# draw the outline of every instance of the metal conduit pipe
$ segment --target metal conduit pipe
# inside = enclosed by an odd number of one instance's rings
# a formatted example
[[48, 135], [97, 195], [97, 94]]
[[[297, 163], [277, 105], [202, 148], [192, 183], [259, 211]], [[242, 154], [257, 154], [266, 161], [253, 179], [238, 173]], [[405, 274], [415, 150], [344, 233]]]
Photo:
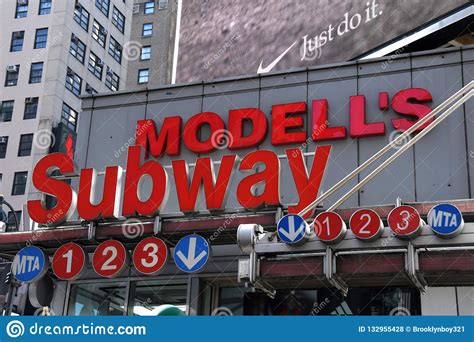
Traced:
[[362, 180], [331, 206], [327, 211], [332, 211], [339, 207], [342, 204], [356, 192], [365, 185], [382, 171], [390, 164], [407, 150], [413, 146], [417, 142], [427, 134], [440, 123], [445, 119], [460, 106], [470, 98], [474, 94], [474, 90], [472, 90], [457, 101], [442, 114], [438, 117], [428, 126], [420, 132], [401, 148], [388, 158], [365, 178]]
[[373, 163], [379, 159], [394, 146], [401, 142], [440, 112], [446, 108], [454, 101], [458, 99], [468, 92], [474, 89], [474, 81], [472, 81], [459, 90], [427, 115], [418, 121], [412, 126], [401, 134], [395, 139], [380, 150], [345, 177], [316, 199], [305, 208], [298, 213], [302, 215], [315, 207], [338, 190], [357, 175], [363, 171]]

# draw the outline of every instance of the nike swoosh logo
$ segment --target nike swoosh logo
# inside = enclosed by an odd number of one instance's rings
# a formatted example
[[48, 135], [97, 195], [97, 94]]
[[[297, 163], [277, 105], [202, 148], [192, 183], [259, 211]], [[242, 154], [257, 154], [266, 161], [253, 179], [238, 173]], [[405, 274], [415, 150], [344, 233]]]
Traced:
[[263, 59], [261, 62], [258, 68], [257, 74], [266, 73], [272, 70], [279, 61], [292, 49], [295, 44], [297, 44], [297, 41], [294, 42], [294, 43], [281, 54], [271, 63], [266, 67], [265, 68], [262, 66], [263, 62]]

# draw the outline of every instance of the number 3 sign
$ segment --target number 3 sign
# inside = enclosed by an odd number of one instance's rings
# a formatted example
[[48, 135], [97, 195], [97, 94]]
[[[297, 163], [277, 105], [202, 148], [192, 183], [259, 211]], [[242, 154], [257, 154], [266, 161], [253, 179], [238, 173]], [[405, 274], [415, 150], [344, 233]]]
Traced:
[[128, 252], [123, 244], [118, 241], [114, 240], [109, 240], [100, 244], [94, 252], [92, 258], [92, 263], [94, 271], [99, 275], [105, 277], [113, 278], [120, 274], [122, 270], [126, 267], [128, 259]]
[[415, 238], [421, 233], [422, 229], [423, 222], [418, 211], [414, 207], [406, 205], [402, 205], [393, 209], [389, 214], [387, 218], [388, 224], [391, 229], [396, 236], [402, 239], [406, 239], [410, 240]]
[[152, 275], [157, 273], [163, 267], [167, 260], [168, 254], [168, 250], [166, 245], [163, 240], [155, 237], [148, 237], [138, 243], [133, 253], [133, 263], [135, 267], [140, 273], [148, 275]]

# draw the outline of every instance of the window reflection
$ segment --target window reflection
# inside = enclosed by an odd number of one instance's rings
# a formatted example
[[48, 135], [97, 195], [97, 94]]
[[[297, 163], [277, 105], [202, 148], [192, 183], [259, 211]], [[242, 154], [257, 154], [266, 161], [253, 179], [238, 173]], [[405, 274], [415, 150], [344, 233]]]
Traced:
[[168, 284], [158, 281], [138, 281], [131, 283], [130, 294], [131, 308], [129, 314], [137, 316], [156, 316], [159, 310], [159, 306], [166, 304], [177, 306], [179, 308], [185, 313], [187, 308], [186, 309], [187, 284]]
[[75, 316], [115, 316], [124, 314], [126, 293], [126, 284], [120, 284], [109, 282], [105, 282], [103, 283], [75, 284], [71, 285], [69, 306], [68, 311], [68, 315]]
[[233, 315], [339, 315], [421, 315], [421, 305], [419, 292], [415, 289], [411, 288], [351, 288], [346, 298], [340, 292], [334, 289], [298, 289], [294, 290], [284, 289], [277, 290], [274, 300], [260, 292], [251, 292], [242, 287], [220, 287], [219, 292], [219, 299], [217, 307], [229, 309]]

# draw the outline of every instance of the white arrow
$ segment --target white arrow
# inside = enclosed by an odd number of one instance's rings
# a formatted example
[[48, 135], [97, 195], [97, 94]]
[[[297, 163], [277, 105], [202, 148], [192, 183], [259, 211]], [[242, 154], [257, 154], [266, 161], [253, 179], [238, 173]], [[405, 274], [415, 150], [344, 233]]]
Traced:
[[181, 260], [190, 271], [201, 259], [202, 259], [207, 255], [207, 251], [201, 251], [201, 252], [197, 257], [195, 256], [196, 248], [196, 244], [197, 238], [193, 237], [189, 240], [188, 255], [187, 257], [183, 254], [181, 250], [178, 250], [176, 254]]
[[301, 232], [305, 229], [305, 225], [304, 222], [303, 222], [296, 231], [295, 227], [294, 216], [289, 216], [288, 219], [288, 225], [289, 223], [288, 231], [282, 228], [284, 227], [279, 228], [279, 232], [285, 236], [288, 240], [292, 241], [296, 240], [296, 239]]

